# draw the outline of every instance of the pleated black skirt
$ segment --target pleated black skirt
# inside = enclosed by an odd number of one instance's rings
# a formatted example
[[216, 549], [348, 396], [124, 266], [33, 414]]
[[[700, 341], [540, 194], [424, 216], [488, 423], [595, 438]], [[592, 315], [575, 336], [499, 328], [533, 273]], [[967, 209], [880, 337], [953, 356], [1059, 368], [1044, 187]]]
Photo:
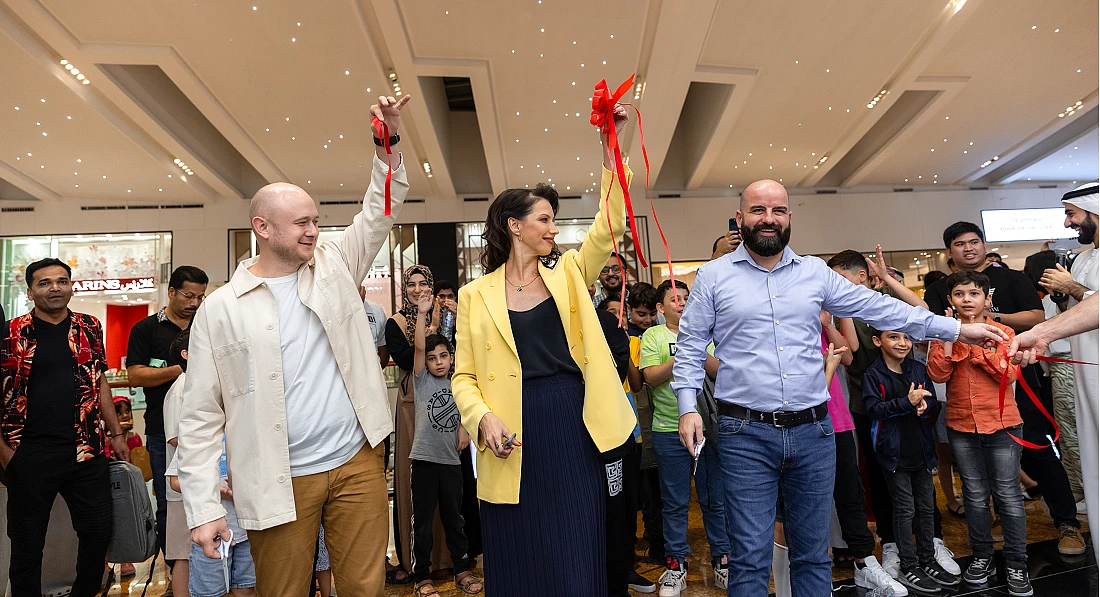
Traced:
[[572, 597], [607, 597], [604, 477], [599, 453], [583, 422], [584, 384], [579, 376], [560, 375], [554, 377], [523, 381], [523, 455], [519, 504], [481, 503], [486, 597], [542, 596], [557, 597], [567, 593]]

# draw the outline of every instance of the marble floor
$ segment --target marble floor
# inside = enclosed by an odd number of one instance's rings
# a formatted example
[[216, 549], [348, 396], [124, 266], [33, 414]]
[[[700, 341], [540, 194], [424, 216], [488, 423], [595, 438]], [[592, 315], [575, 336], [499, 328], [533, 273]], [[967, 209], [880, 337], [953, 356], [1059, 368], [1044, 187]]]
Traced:
[[[1061, 556], [1056, 549], [1058, 532], [1052, 525], [1044, 501], [1027, 501], [1028, 523], [1029, 565], [1036, 597], [1094, 597], [1099, 593], [1097, 563], [1091, 545], [1085, 555], [1072, 557]], [[706, 538], [698, 505], [692, 501], [689, 513], [688, 541], [694, 552], [688, 559], [689, 581], [683, 597], [717, 597], [723, 592], [714, 587]], [[964, 567], [971, 554], [967, 541], [965, 520], [948, 513], [943, 508], [937, 480], [937, 495], [941, 502], [945, 543], [953, 551]], [[149, 564], [138, 564], [136, 576], [113, 585], [109, 595], [140, 595], [149, 574]], [[854, 588], [851, 569], [834, 568], [834, 596], [854, 597], [863, 595], [863, 590]], [[655, 582], [663, 571], [663, 567], [644, 558], [645, 540], [639, 538], [637, 571]], [[1007, 592], [1002, 585], [995, 584], [980, 588], [961, 588], [940, 595], [1005, 596]], [[168, 575], [162, 564], [158, 562], [147, 593], [150, 597], [163, 596], [168, 584]], [[413, 595], [412, 584], [386, 586], [385, 597], [407, 597]], [[436, 585], [442, 597], [459, 597], [463, 595], [450, 580]], [[999, 578], [1004, 578], [1003, 565], [998, 551]], [[1080, 516], [1085, 531], [1088, 526], [1084, 516]]]

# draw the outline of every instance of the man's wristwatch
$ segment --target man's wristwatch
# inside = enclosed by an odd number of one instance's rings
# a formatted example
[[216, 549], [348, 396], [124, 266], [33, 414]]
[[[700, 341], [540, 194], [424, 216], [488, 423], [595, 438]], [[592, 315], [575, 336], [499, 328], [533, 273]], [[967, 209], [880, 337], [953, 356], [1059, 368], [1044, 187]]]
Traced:
[[[401, 138], [400, 138], [399, 134], [395, 134], [389, 137], [389, 145], [391, 146], [395, 145], [400, 142]], [[374, 142], [377, 146], [381, 147], [385, 146], [382, 140], [377, 137], [373, 137]]]
[[994, 315], [993, 320], [998, 323], [1001, 323], [1001, 316], [999, 315]]

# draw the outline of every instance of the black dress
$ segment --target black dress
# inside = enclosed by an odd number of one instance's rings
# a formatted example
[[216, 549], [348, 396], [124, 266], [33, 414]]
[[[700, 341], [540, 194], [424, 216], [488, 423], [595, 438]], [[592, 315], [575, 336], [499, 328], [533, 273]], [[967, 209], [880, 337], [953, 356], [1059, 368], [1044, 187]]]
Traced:
[[563, 594], [562, 570], [567, 571], [566, 590], [571, 597], [606, 597], [605, 502], [601, 458], [583, 421], [584, 385], [581, 372], [569, 352], [567, 340], [555, 302], [551, 297], [529, 311], [508, 311], [522, 371], [523, 440], [519, 504], [481, 503], [486, 597], [510, 597], [514, 595], [558, 597]]

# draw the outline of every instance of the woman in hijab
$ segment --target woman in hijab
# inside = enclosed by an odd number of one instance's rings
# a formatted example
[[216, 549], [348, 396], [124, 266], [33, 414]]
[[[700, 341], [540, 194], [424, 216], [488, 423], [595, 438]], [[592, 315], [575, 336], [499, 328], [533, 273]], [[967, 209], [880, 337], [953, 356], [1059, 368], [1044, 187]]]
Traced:
[[[405, 269], [402, 278], [402, 308], [387, 321], [386, 330], [387, 349], [394, 363], [401, 369], [395, 426], [394, 475], [394, 529], [395, 545], [400, 567], [387, 572], [387, 583], [404, 584], [411, 581], [412, 516], [413, 512], [411, 492], [411, 464], [410, 455], [415, 429], [415, 405], [411, 375], [414, 357], [413, 337], [418, 317], [426, 317], [426, 335], [437, 333], [439, 318], [439, 304], [429, 313], [419, 314], [417, 304], [425, 293], [432, 295], [434, 291], [434, 281], [431, 271], [427, 266], [416, 264]], [[434, 527], [435, 538], [432, 561], [437, 570], [452, 567], [442, 526], [437, 517]]]

